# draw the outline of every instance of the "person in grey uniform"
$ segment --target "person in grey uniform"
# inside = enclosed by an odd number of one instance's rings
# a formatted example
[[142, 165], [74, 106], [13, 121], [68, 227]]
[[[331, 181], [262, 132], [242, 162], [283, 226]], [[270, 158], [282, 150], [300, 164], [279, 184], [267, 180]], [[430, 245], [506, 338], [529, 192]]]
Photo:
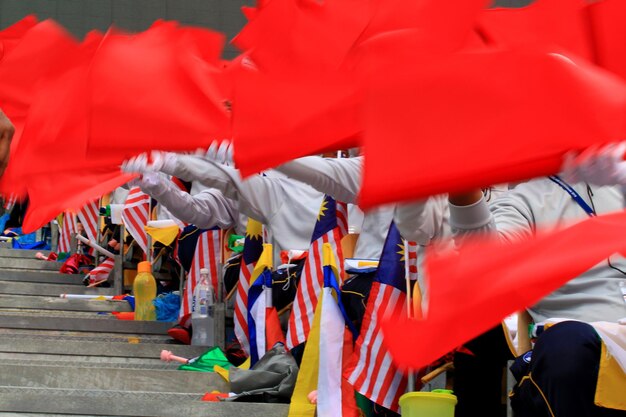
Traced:
[[[555, 325], [540, 335], [532, 352], [517, 359], [513, 369], [518, 381], [511, 398], [516, 416], [623, 416], [625, 412], [597, 407], [594, 402], [601, 343], [597, 333], [587, 323], [597, 321], [615, 322], [626, 316], [626, 305], [619, 284], [626, 279], [626, 260], [618, 254], [614, 254], [527, 309], [536, 324], [551, 318], [563, 318], [572, 320]], [[496, 234], [504, 242], [514, 242], [533, 235], [538, 229], [550, 231], [564, 228], [593, 216], [623, 210], [624, 198], [620, 187], [591, 185], [583, 182], [569, 184], [557, 176], [532, 180], [520, 184], [488, 205], [479, 190], [450, 196], [450, 226], [456, 237], [478, 232]]]
[[[359, 156], [351, 158], [325, 158], [317, 156], [309, 156], [296, 159], [274, 169], [294, 179], [310, 185], [317, 190], [334, 198], [335, 200], [351, 204], [356, 204], [361, 185], [363, 157]], [[354, 258], [379, 260], [382, 251], [383, 245], [393, 217], [393, 206], [383, 206], [365, 212], [361, 231], [354, 250]]]

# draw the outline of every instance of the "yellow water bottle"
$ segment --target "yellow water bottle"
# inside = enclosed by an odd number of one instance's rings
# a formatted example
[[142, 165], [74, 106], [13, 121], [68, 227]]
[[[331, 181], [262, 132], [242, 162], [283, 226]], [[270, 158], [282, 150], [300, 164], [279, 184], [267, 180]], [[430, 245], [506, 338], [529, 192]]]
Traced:
[[137, 270], [138, 274], [135, 278], [133, 285], [133, 292], [135, 299], [135, 309], [134, 320], [141, 320], [156, 321], [156, 311], [152, 302], [156, 297], [156, 281], [151, 272], [151, 262], [143, 261], [138, 264]]

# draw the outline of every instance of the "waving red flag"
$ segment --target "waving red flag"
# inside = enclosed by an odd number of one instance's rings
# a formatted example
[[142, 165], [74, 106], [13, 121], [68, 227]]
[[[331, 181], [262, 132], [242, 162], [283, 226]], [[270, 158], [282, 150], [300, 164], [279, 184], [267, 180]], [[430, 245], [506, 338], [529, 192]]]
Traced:
[[39, 22], [34, 15], [30, 15], [0, 31], [0, 61], [6, 55], [10, 54], [11, 50], [18, 44], [20, 39], [33, 27]]
[[589, 17], [593, 31], [593, 35], [596, 63], [601, 66], [619, 75], [626, 79], [626, 2], [618, 0], [603, 0], [590, 3], [587, 7]]
[[[576, 61], [553, 52], [487, 51], [460, 53], [428, 63], [418, 61], [405, 52], [391, 50], [395, 45], [390, 42], [381, 42], [380, 48], [396, 55], [397, 61], [382, 63], [372, 73], [368, 108], [365, 114], [365, 159], [363, 187], [360, 203], [364, 208], [383, 203], [414, 199], [447, 192], [457, 192], [487, 185], [524, 179], [551, 174], [559, 170], [563, 153], [572, 149], [583, 149], [593, 144], [618, 140], [626, 136], [626, 86], [619, 78], [582, 60]], [[393, 155], [393, 169], [389, 169], [390, 155]]]
[[501, 45], [511, 46], [528, 45], [534, 43], [540, 44], [544, 47], [554, 46], [590, 60], [594, 57], [592, 38], [585, 9], [587, 1], [581, 0], [536, 0], [526, 7], [516, 8], [497, 8], [484, 10], [480, 15], [478, 21], [478, 30], [488, 42]]
[[383, 323], [384, 342], [396, 363], [401, 366], [417, 369], [430, 363], [496, 325], [508, 315], [532, 305], [550, 293], [612, 254], [626, 251], [624, 236], [626, 232], [626, 212], [591, 218], [566, 229], [513, 244], [504, 244], [492, 241], [475, 242], [462, 247], [460, 254], [443, 256], [427, 260], [426, 268], [429, 279], [429, 305], [427, 317], [423, 320], [410, 320], [402, 316], [389, 319]]
[[209, 52], [198, 50], [196, 42], [189, 31], [181, 31], [172, 25], [161, 24], [135, 36], [112, 33], [107, 34], [92, 61], [89, 82], [91, 111], [88, 150], [90, 154], [107, 153], [120, 155], [135, 154], [151, 149], [174, 150], [194, 150], [202, 145], [207, 146], [215, 138], [230, 137], [229, 115], [224, 104], [225, 96], [210, 74], [218, 69], [202, 59]]

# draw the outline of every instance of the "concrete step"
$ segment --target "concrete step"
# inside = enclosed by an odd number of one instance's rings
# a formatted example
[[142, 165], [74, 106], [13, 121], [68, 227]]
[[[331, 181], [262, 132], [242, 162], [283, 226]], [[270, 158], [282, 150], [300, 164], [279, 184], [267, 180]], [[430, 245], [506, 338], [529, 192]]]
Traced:
[[0, 259], [5, 257], [10, 258], [17, 258], [36, 259], [35, 256], [37, 252], [40, 252], [46, 256], [50, 254], [50, 250], [40, 250], [18, 249], [4, 248], [0, 248]]
[[[17, 339], [30, 338], [40, 340], [40, 343], [50, 343], [56, 340], [63, 340], [69, 342], [77, 342], [81, 343], [90, 342], [95, 342], [105, 344], [117, 343], [132, 344], [155, 344], [173, 346], [181, 346], [181, 344], [165, 334], [132, 334], [105, 332], [89, 332], [77, 331], [53, 330], [30, 329], [4, 328], [0, 327], [0, 338], [13, 338]], [[68, 350], [66, 354], [71, 354], [72, 350]]]
[[84, 285], [83, 282], [84, 274], [62, 274], [57, 271], [42, 271], [20, 270], [5, 270], [0, 270], [0, 280], [5, 281], [31, 282], [38, 283], [48, 283], [72, 285]]
[[4, 258], [0, 257], [0, 268], [22, 269], [41, 270], [58, 271], [62, 264], [61, 262], [54, 262], [36, 259], [31, 259], [18, 257], [10, 258], [6, 257]]
[[215, 417], [286, 417], [288, 413], [288, 405], [280, 404], [236, 403], [238, 402], [221, 403], [201, 402], [196, 395], [169, 393], [106, 391], [66, 390], [56, 390], [29, 388], [0, 387], [0, 411], [9, 412], [32, 413], [44, 413], [48, 416], [58, 414], [80, 416], [111, 416], [182, 417], [208, 416]]
[[9, 295], [0, 295], [0, 309], [22, 309], [45, 310], [79, 311], [92, 312], [110, 312], [114, 311], [123, 312], [129, 312], [133, 310], [126, 301], [95, 300], [81, 299], [70, 299], [57, 297], [39, 296]]
[[229, 384], [220, 375], [210, 372], [201, 372], [170, 370], [133, 369], [111, 368], [97, 368], [93, 367], [32, 365], [27, 362], [17, 364], [0, 364], [1, 385], [5, 386], [59, 389], [73, 389], [105, 391], [110, 390], [150, 392], [167, 392], [191, 394], [197, 394], [199, 399], [204, 393], [213, 391], [228, 392]]
[[75, 367], [86, 368], [84, 367], [103, 368], [138, 369], [153, 370], [177, 370], [180, 365], [178, 362], [167, 362], [161, 361], [158, 357], [152, 358], [126, 358], [73, 355], [49, 355], [22, 353], [8, 353], [0, 352], [0, 366], [7, 364], [26, 363], [33, 366], [59, 366], [68, 368]]
[[197, 357], [206, 351], [206, 347], [161, 343], [157, 340], [144, 337], [137, 340], [133, 339], [134, 344], [120, 338], [114, 341], [107, 342], [86, 340], [78, 338], [62, 337], [63, 338], [53, 336], [45, 337], [41, 334], [37, 336], [26, 334], [0, 334], [0, 352], [7, 353], [16, 353], [44, 355], [65, 355], [90, 357], [151, 359], [159, 358], [161, 350], [169, 350], [178, 356], [189, 358]]
[[80, 316], [78, 312], [72, 316], [61, 316], [55, 311], [51, 311], [47, 317], [43, 312], [36, 312], [29, 314], [26, 312], [18, 312], [0, 311], [0, 328], [11, 329], [23, 329], [54, 330], [78, 332], [98, 332], [119, 333], [140, 335], [143, 334], [150, 334], [167, 335], [167, 330], [175, 324], [170, 322], [146, 321], [139, 321], [119, 320], [111, 315], [98, 315], [94, 313], [90, 313], [91, 317]]
[[71, 284], [42, 284], [25, 282], [7, 281], [0, 280], [0, 294], [30, 295], [51, 296], [59, 296], [62, 294], [77, 294], [100, 295], [114, 295], [114, 288], [89, 288], [81, 285]]

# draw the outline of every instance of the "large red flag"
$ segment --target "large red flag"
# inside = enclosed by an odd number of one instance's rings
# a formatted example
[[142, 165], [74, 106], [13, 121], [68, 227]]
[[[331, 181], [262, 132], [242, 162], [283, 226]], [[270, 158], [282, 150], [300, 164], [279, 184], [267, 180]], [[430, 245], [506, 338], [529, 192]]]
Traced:
[[104, 152], [117, 155], [123, 159], [124, 155], [135, 154], [151, 149], [174, 150], [194, 150], [202, 145], [207, 146], [215, 138], [230, 137], [230, 121], [224, 102], [227, 98], [218, 87], [210, 74], [218, 69], [201, 58], [210, 54], [206, 51], [198, 51], [197, 31], [182, 31], [170, 24], [160, 24], [134, 36], [108, 32], [94, 57], [89, 74], [90, 107], [88, 154]]
[[586, 2], [582, 0], [536, 0], [526, 7], [516, 8], [496, 8], [484, 10], [479, 16], [477, 28], [487, 42], [501, 45], [512, 46], [526, 45], [537, 43], [546, 47], [555, 46], [560, 49], [564, 49], [581, 57], [591, 60], [594, 55], [591, 35], [585, 8]]
[[506, 244], [494, 241], [467, 242], [458, 255], [450, 254], [427, 260], [425, 268], [429, 287], [429, 304], [427, 316], [422, 320], [409, 320], [401, 316], [390, 319], [383, 323], [384, 342], [396, 363], [402, 366], [417, 369], [428, 364], [499, 323], [507, 315], [533, 305], [542, 298], [614, 253], [626, 251], [626, 212], [590, 218], [571, 227], [512, 244]]
[[596, 63], [601, 66], [625, 78], [626, 78], [626, 2], [619, 0], [603, 0], [590, 3], [587, 8], [591, 25], [593, 31], [593, 41]]
[[485, 50], [453, 54], [428, 63], [413, 59], [408, 53], [393, 49], [397, 42], [380, 39], [379, 48], [397, 57], [396, 61], [381, 61], [371, 74], [368, 108], [365, 114], [365, 159], [363, 187], [360, 203], [364, 208], [383, 203], [414, 199], [447, 192], [456, 192], [497, 183], [513, 181], [554, 173], [559, 170], [563, 153], [572, 149], [583, 149], [593, 144], [614, 141], [626, 135], [626, 85], [617, 77], [581, 59], [574, 60], [554, 52]]

